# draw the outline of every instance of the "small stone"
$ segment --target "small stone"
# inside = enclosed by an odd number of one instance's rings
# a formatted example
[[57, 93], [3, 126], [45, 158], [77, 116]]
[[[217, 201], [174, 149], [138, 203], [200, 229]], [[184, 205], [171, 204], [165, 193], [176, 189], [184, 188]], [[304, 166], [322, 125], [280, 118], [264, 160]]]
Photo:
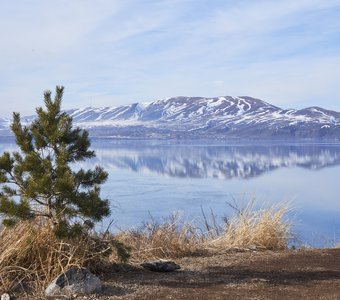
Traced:
[[99, 278], [94, 275], [89, 271], [85, 268], [77, 268], [73, 267], [64, 273], [62, 273], [51, 282], [45, 291], [45, 295], [49, 297], [58, 296], [67, 296], [81, 294], [89, 294], [94, 293], [101, 290], [101, 282]]
[[260, 278], [254, 278], [250, 280], [252, 281], [250, 282], [255, 283], [265, 283], [270, 281], [268, 279]]
[[10, 295], [7, 293], [5, 293], [1, 295], [1, 300], [10, 300]]
[[153, 261], [142, 263], [141, 266], [146, 269], [151, 271], [162, 272], [171, 272], [181, 268], [179, 265], [172, 261], [164, 260], [155, 260], [157, 261]]

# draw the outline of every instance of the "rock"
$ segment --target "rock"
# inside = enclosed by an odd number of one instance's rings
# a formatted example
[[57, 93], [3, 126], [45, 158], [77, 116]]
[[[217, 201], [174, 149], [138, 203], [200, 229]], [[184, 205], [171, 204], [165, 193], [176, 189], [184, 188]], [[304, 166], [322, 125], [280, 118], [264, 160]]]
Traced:
[[97, 292], [101, 290], [101, 282], [99, 278], [94, 275], [89, 271], [85, 268], [77, 268], [73, 267], [64, 273], [61, 274], [51, 282], [45, 291], [45, 295], [49, 297], [54, 296], [67, 296], [77, 294], [89, 294]]
[[250, 280], [252, 283], [265, 283], [270, 281], [268, 279], [260, 278], [254, 278]]
[[151, 271], [162, 272], [171, 272], [181, 268], [181, 267], [174, 262], [173, 261], [161, 260], [155, 260], [157, 261], [153, 261], [142, 263], [141, 265], [142, 267]]
[[10, 295], [6, 293], [5, 293], [1, 295], [1, 300], [10, 300]]

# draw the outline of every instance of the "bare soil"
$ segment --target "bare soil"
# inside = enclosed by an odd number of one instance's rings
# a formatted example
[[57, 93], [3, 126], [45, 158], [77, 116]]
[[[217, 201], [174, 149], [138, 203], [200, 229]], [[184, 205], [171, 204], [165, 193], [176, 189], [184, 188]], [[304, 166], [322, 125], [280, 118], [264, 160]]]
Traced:
[[[180, 299], [194, 300], [199, 299], [205, 300], [224, 299], [278, 299], [282, 300], [301, 299], [340, 299], [340, 248], [334, 249], [322, 249], [275, 251], [230, 251], [220, 254], [213, 254], [202, 256], [183, 258], [175, 261], [182, 267], [178, 271], [167, 273], [159, 273], [146, 270], [138, 265], [112, 265], [100, 275], [103, 285], [103, 291], [99, 294], [88, 296], [79, 296], [75, 295], [65, 299], [98, 299], [102, 300], [113, 299], [129, 299], [142, 300], [171, 299], [175, 300]], [[43, 296], [22, 295], [12, 299], [44, 299]]]
[[340, 249], [325, 249], [321, 250], [293, 250], [277, 252], [265, 251], [229, 252], [217, 255], [183, 258], [176, 261], [181, 266], [181, 270], [170, 273], [157, 273], [145, 270], [138, 266], [120, 266], [103, 275], [104, 287], [101, 295], [96, 295], [92, 299], [146, 299], [150, 300], [157, 299], [229, 299], [340, 299]]

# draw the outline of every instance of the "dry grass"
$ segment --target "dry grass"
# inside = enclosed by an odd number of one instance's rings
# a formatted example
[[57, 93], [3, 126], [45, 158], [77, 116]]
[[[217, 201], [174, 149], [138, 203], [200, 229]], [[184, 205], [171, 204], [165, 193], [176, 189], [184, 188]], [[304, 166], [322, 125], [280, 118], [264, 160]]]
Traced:
[[158, 223], [152, 219], [138, 228], [124, 231], [121, 232], [115, 236], [118, 240], [131, 247], [131, 256], [130, 261], [136, 263], [151, 259], [164, 258], [176, 258], [193, 255], [202, 249], [202, 245], [205, 241], [204, 236], [200, 235], [196, 227], [189, 223], [182, 220], [177, 213], [160, 223]]
[[5, 292], [19, 290], [29, 282], [30, 286], [34, 290], [41, 290], [49, 282], [62, 272], [73, 266], [84, 266], [94, 270], [100, 268], [106, 263], [105, 259], [111, 250], [109, 244], [100, 242], [98, 238], [89, 235], [85, 235], [73, 240], [58, 240], [55, 236], [53, 231], [49, 223], [38, 224], [40, 223], [21, 222], [16, 227], [3, 229], [0, 234], [0, 293]]
[[225, 250], [236, 248], [246, 249], [255, 247], [264, 249], [277, 250], [286, 249], [291, 236], [290, 231], [292, 226], [285, 218], [290, 206], [286, 203], [261, 209], [255, 209], [254, 206], [255, 201], [251, 199], [245, 207], [240, 209], [235, 208], [235, 214], [222, 225], [218, 225], [214, 215], [208, 220], [204, 214], [203, 226], [205, 231], [199, 230], [202, 226], [182, 221], [177, 215], [171, 217], [163, 223], [158, 223], [153, 220], [136, 229], [124, 231], [118, 234], [116, 238], [132, 248], [131, 259], [134, 262], [139, 262], [150, 259], [163, 258], [176, 258], [205, 253], [208, 251], [219, 252]]
[[136, 229], [124, 231], [117, 234], [102, 235], [88, 234], [72, 240], [57, 240], [49, 223], [44, 224], [24, 222], [11, 229], [3, 229], [0, 233], [0, 293], [7, 292], [20, 288], [20, 284], [28, 282], [33, 290], [40, 291], [53, 279], [62, 272], [73, 266], [86, 267], [93, 271], [103, 270], [109, 264], [127, 256], [123, 244], [131, 247], [131, 263], [137, 263], [151, 259], [163, 258], [174, 259], [187, 256], [191, 256], [213, 251], [215, 253], [234, 248], [249, 248], [254, 246], [273, 250], [286, 249], [290, 235], [290, 223], [285, 220], [285, 216], [288, 210], [287, 204], [261, 209], [254, 209], [254, 201], [250, 201], [244, 209], [235, 209], [236, 213], [221, 226], [217, 224], [214, 216], [208, 221], [203, 212], [203, 218], [205, 230], [200, 226], [183, 221], [178, 215], [174, 215], [159, 224], [153, 220]]
[[225, 227], [221, 234], [206, 242], [207, 244], [218, 250], [234, 248], [246, 248], [257, 247], [272, 250], [282, 250], [287, 248], [288, 241], [292, 238], [291, 231], [291, 223], [285, 219], [287, 212], [289, 211], [290, 205], [286, 203], [277, 205], [273, 205], [265, 208], [259, 209], [254, 209], [254, 200], [251, 200], [243, 209], [239, 210], [236, 215], [226, 222]]

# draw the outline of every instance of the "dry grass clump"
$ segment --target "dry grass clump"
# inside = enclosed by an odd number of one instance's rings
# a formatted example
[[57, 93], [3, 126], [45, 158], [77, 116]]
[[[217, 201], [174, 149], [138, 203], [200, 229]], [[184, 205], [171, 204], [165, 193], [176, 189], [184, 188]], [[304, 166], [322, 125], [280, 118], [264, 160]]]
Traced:
[[21, 222], [13, 228], [5, 228], [0, 231], [0, 293], [11, 291], [20, 288], [21, 284], [28, 283], [33, 290], [39, 290], [63, 271], [73, 266], [86, 267], [93, 271], [102, 271], [108, 264], [129, 257], [126, 245], [130, 248], [131, 262], [138, 263], [146, 260], [162, 258], [171, 259], [201, 254], [208, 251], [218, 253], [222, 251], [234, 248], [249, 248], [254, 246], [273, 250], [285, 249], [290, 238], [290, 223], [284, 220], [289, 207], [285, 204], [262, 209], [254, 209], [254, 201], [250, 201], [243, 210], [235, 208], [236, 214], [230, 218], [226, 219], [223, 225], [218, 225], [214, 216], [210, 221], [203, 215], [205, 231], [200, 226], [184, 221], [176, 214], [160, 223], [152, 219], [137, 229], [126, 230], [114, 235], [106, 233], [102, 235], [89, 232], [76, 238], [60, 240], [55, 237], [51, 224], [47, 222]]
[[282, 250], [287, 248], [288, 241], [291, 239], [291, 223], [285, 219], [286, 215], [289, 210], [290, 205], [286, 203], [275, 205], [260, 209], [254, 209], [254, 200], [250, 200], [245, 207], [241, 209], [237, 209], [237, 214], [231, 218], [226, 220], [225, 227], [221, 234], [207, 241], [208, 245], [218, 249], [242, 248], [257, 247], [270, 250]]
[[245, 207], [241, 209], [234, 207], [235, 214], [226, 220], [224, 224], [218, 225], [213, 214], [209, 221], [203, 213], [203, 220], [205, 231], [199, 226], [192, 223], [184, 222], [176, 215], [171, 217], [162, 223], [158, 223], [153, 220], [136, 229], [123, 231], [115, 236], [118, 240], [131, 247], [131, 259], [135, 262], [140, 262], [150, 259], [165, 258], [165, 259], [182, 257], [200, 254], [213, 251], [217, 253], [221, 251], [236, 248], [247, 249], [255, 247], [264, 249], [277, 250], [286, 249], [291, 236], [290, 232], [291, 228], [291, 224], [284, 219], [289, 209], [289, 204], [283, 204], [260, 209], [254, 209], [254, 200], [251, 200]]
[[73, 266], [86, 267], [94, 271], [105, 264], [105, 260], [111, 250], [109, 243], [103, 243], [99, 238], [89, 235], [83, 235], [76, 239], [62, 240], [56, 239], [50, 223], [46, 222], [42, 223], [37, 222], [21, 222], [13, 228], [5, 228], [0, 233], [0, 293], [16, 290], [21, 290], [21, 287], [29, 284], [30, 288], [37, 291], [41, 287], [45, 287], [48, 282], [54, 279], [57, 275]]
[[176, 258], [193, 255], [202, 249], [202, 245], [205, 241], [205, 237], [199, 233], [198, 229], [192, 224], [183, 221], [178, 214], [174, 214], [160, 223], [156, 222], [153, 218], [136, 229], [132, 229], [120, 232], [115, 237], [120, 241], [127, 245], [131, 248], [131, 256], [130, 261], [135, 262], [141, 262], [149, 259], [166, 258]]

